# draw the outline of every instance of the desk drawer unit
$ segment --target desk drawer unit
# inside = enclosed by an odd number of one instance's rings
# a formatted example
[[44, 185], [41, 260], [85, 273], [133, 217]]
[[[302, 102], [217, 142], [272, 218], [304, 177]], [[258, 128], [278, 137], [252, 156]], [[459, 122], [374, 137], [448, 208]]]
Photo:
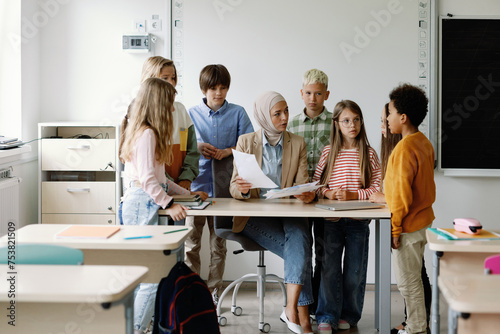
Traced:
[[[45, 171], [94, 171], [113, 170], [115, 169], [116, 139], [42, 139], [41, 162], [41, 169]], [[113, 166], [108, 166], [109, 162]]]
[[115, 224], [118, 220], [118, 210], [121, 194], [121, 186], [120, 173], [122, 166], [118, 160], [119, 125], [104, 125], [99, 122], [57, 122], [55, 123], [39, 123], [38, 127], [41, 140], [39, 147], [39, 222], [58, 224], [62, 223], [83, 224]]
[[115, 182], [42, 182], [42, 213], [83, 213], [106, 214], [116, 214], [115, 201]]

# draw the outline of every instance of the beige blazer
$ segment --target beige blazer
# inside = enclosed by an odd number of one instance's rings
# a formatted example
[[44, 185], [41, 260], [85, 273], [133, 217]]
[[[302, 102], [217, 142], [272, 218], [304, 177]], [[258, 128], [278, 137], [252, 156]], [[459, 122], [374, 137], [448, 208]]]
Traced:
[[[307, 149], [305, 141], [303, 137], [285, 131], [283, 139], [282, 173], [281, 178], [281, 187], [286, 188], [295, 185], [309, 183], [309, 178], [307, 168]], [[238, 140], [236, 150], [250, 154], [254, 154], [260, 167], [262, 167], [263, 147], [262, 140], [263, 132], [260, 130], [252, 133], [241, 135]], [[239, 173], [235, 165], [230, 186], [230, 192], [233, 198], [238, 199], [245, 199], [236, 186], [235, 180]], [[249, 217], [234, 217], [233, 222], [233, 232], [239, 233], [243, 230]], [[250, 189], [250, 198], [259, 198], [260, 193], [260, 189]]]

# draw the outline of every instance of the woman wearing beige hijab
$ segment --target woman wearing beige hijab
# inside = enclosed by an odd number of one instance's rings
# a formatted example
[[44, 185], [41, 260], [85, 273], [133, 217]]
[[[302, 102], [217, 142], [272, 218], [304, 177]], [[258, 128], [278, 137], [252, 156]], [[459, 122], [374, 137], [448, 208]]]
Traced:
[[[287, 304], [280, 317], [293, 333], [312, 333], [308, 309], [308, 305], [313, 302], [310, 278], [311, 268], [311, 238], [307, 219], [298, 217], [234, 217], [233, 231], [244, 234], [265, 248], [284, 259], [284, 277], [287, 293]], [[257, 161], [265, 174], [281, 188], [290, 187], [297, 184], [303, 184], [308, 182], [306, 143], [303, 138], [286, 131], [288, 120], [288, 107], [284, 98], [278, 93], [270, 91], [259, 96], [255, 102], [254, 109], [254, 116], [261, 129], [255, 132], [240, 136], [236, 147], [237, 151], [255, 155]], [[232, 177], [230, 191], [232, 196], [237, 199], [262, 198], [269, 189], [260, 188], [252, 188], [252, 185], [240, 177], [235, 167]], [[316, 194], [312, 192], [294, 196], [306, 203], [312, 202]]]

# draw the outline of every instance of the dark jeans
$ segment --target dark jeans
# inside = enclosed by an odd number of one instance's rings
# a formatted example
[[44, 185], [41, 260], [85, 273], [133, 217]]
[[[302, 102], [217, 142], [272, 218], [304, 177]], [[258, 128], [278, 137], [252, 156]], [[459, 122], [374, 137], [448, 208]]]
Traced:
[[343, 218], [336, 222], [324, 221], [324, 253], [316, 319], [318, 323], [329, 323], [333, 328], [337, 326], [340, 319], [347, 321], [350, 325], [355, 326], [361, 317], [364, 301], [370, 230], [368, 220], [358, 220]]

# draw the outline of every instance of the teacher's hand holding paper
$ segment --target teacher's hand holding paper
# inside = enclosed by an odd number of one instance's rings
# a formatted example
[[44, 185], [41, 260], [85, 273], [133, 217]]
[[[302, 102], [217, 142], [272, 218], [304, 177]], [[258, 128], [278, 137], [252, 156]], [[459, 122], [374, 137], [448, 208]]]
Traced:
[[301, 194], [295, 195], [293, 196], [296, 198], [307, 204], [312, 202], [314, 200], [315, 196], [315, 192], [311, 191], [309, 192], [305, 192]]
[[[258, 164], [256, 160], [255, 155], [232, 150], [234, 159], [239, 176], [236, 183], [238, 190], [245, 194], [247, 193], [249, 189], [258, 188], [277, 188], [278, 186], [270, 179], [264, 173]], [[249, 186], [246, 192], [241, 191], [238, 186], [238, 181], [245, 181], [239, 183], [245, 189]], [[245, 185], [246, 182], [250, 185]]]
[[252, 184], [243, 179], [241, 176], [237, 176], [235, 179], [236, 187], [243, 195], [247, 195], [252, 187]]

